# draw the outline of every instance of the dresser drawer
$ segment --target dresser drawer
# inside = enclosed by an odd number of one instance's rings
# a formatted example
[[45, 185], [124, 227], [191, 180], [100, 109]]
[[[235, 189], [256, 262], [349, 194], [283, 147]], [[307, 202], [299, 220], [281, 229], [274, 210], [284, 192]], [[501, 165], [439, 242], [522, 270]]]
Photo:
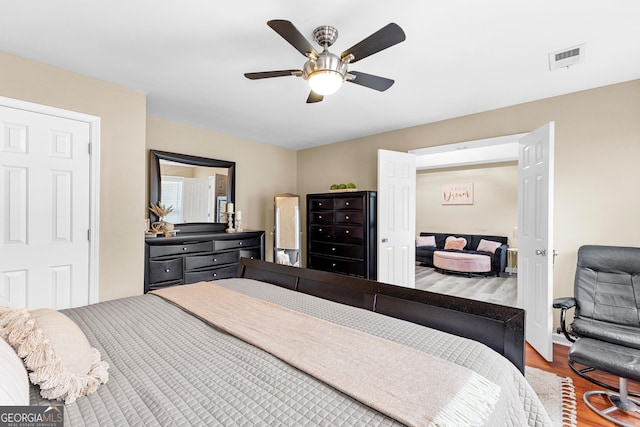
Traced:
[[327, 225], [310, 225], [310, 240], [316, 240], [323, 241], [332, 240], [334, 236], [334, 230], [333, 226]]
[[331, 224], [333, 223], [334, 213], [332, 212], [311, 212], [310, 215], [310, 221], [311, 223], [320, 224]]
[[363, 261], [353, 261], [349, 260], [335, 259], [312, 255], [309, 258], [309, 263], [308, 268], [317, 269], [325, 271], [334, 272], [364, 277], [365, 272], [364, 263]]
[[214, 250], [219, 250], [240, 248], [254, 246], [260, 246], [261, 240], [260, 238], [247, 238], [249, 239], [225, 240], [218, 240], [214, 242]]
[[330, 198], [326, 198], [328, 199], [310, 199], [309, 208], [311, 210], [333, 210], [334, 206], [334, 199]]
[[184, 254], [202, 252], [211, 252], [213, 248], [213, 245], [211, 241], [199, 242], [188, 243], [186, 242], [180, 245], [149, 245], [149, 255], [151, 258], [170, 255]]
[[199, 271], [195, 272], [185, 272], [185, 284], [216, 280], [226, 278], [231, 278], [236, 276], [237, 265], [232, 265], [215, 269]]
[[149, 285], [148, 290], [149, 291], [160, 289], [172, 286], [181, 285], [183, 284], [183, 280], [177, 280], [173, 281], [159, 283], [156, 283]]
[[335, 229], [335, 241], [342, 243], [363, 244], [364, 242], [364, 228], [361, 226], [340, 226], [336, 225], [334, 229]]
[[360, 224], [364, 224], [364, 216], [362, 212], [339, 211], [335, 213], [336, 224], [339, 223]]
[[178, 258], [161, 260], [149, 260], [149, 283], [155, 283], [181, 279], [183, 274], [183, 258]]
[[237, 263], [239, 259], [237, 250], [236, 251], [228, 252], [206, 255], [191, 256], [185, 257], [185, 271], [208, 267], [213, 267], [226, 264]]
[[351, 209], [358, 210], [362, 210], [364, 207], [363, 200], [362, 196], [357, 198], [341, 198], [335, 199], [334, 204], [336, 210]]
[[260, 248], [254, 248], [252, 249], [243, 249], [239, 251], [239, 257], [242, 258], [257, 259], [261, 259], [261, 252]]
[[312, 253], [334, 256], [352, 258], [359, 259], [363, 259], [364, 252], [364, 248], [360, 245], [336, 244], [320, 242], [311, 242], [310, 249]]

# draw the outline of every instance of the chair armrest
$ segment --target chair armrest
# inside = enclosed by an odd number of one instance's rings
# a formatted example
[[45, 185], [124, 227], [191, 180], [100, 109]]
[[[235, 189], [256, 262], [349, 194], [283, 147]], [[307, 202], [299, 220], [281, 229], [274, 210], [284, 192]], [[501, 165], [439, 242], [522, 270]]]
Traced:
[[503, 244], [496, 249], [494, 257], [495, 262], [494, 263], [494, 270], [498, 273], [504, 272], [506, 267], [506, 263], [508, 244]]
[[560, 309], [568, 309], [576, 306], [576, 299], [572, 297], [561, 297], [553, 300], [553, 308]]
[[560, 318], [560, 324], [561, 330], [565, 337], [571, 342], [575, 342], [578, 337], [572, 333], [572, 331], [568, 330], [566, 323], [566, 314], [567, 310], [577, 306], [577, 300], [573, 297], [561, 297], [553, 300], [553, 308], [561, 309]]

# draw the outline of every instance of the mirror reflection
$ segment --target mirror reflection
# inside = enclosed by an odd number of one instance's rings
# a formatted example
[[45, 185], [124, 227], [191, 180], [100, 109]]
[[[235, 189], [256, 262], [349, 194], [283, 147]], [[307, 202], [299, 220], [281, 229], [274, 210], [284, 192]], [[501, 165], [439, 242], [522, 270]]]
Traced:
[[174, 210], [165, 218], [169, 222], [174, 223], [207, 222], [225, 222], [222, 213], [227, 202], [228, 172], [227, 168], [218, 168], [189, 165], [160, 159], [161, 192], [160, 198], [165, 206], [173, 206]]
[[150, 179], [150, 203], [156, 203], [160, 202], [167, 207], [173, 206], [173, 211], [163, 219], [168, 222], [175, 224], [212, 222], [223, 223], [226, 203], [233, 201], [234, 195], [235, 163], [224, 161], [174, 153], [170, 153], [151, 150]]

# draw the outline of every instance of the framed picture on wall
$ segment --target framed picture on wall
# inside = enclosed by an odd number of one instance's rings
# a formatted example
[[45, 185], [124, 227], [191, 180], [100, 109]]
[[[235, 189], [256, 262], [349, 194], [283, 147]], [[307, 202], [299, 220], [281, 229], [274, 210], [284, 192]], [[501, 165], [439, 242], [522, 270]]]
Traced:
[[442, 190], [441, 194], [442, 198], [441, 203], [443, 205], [472, 205], [474, 202], [474, 190], [473, 183], [462, 183], [460, 184], [442, 184]]

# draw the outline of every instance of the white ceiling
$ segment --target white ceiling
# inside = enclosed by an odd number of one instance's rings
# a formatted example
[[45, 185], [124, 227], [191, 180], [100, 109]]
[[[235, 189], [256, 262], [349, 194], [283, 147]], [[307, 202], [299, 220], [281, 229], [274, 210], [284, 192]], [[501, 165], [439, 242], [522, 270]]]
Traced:
[[[146, 92], [148, 114], [270, 144], [299, 149], [350, 139], [596, 87], [640, 78], [640, 2], [636, 0], [442, 0], [438, 1], [326, 0], [319, 2], [275, 0], [224, 1], [200, 0], [54, 0], [0, 0], [0, 50]], [[330, 51], [338, 54], [390, 22], [398, 23], [406, 33], [406, 41], [351, 65], [350, 69], [393, 79], [397, 82], [384, 93], [353, 84], [344, 84], [339, 92], [316, 104], [305, 104], [309, 90], [306, 82], [296, 76], [250, 81], [242, 73], [301, 68], [306, 59], [265, 23], [272, 19], [289, 19], [311, 42], [313, 29], [320, 25], [336, 26], [340, 36]], [[548, 53], [586, 43], [585, 63], [549, 72]]]

